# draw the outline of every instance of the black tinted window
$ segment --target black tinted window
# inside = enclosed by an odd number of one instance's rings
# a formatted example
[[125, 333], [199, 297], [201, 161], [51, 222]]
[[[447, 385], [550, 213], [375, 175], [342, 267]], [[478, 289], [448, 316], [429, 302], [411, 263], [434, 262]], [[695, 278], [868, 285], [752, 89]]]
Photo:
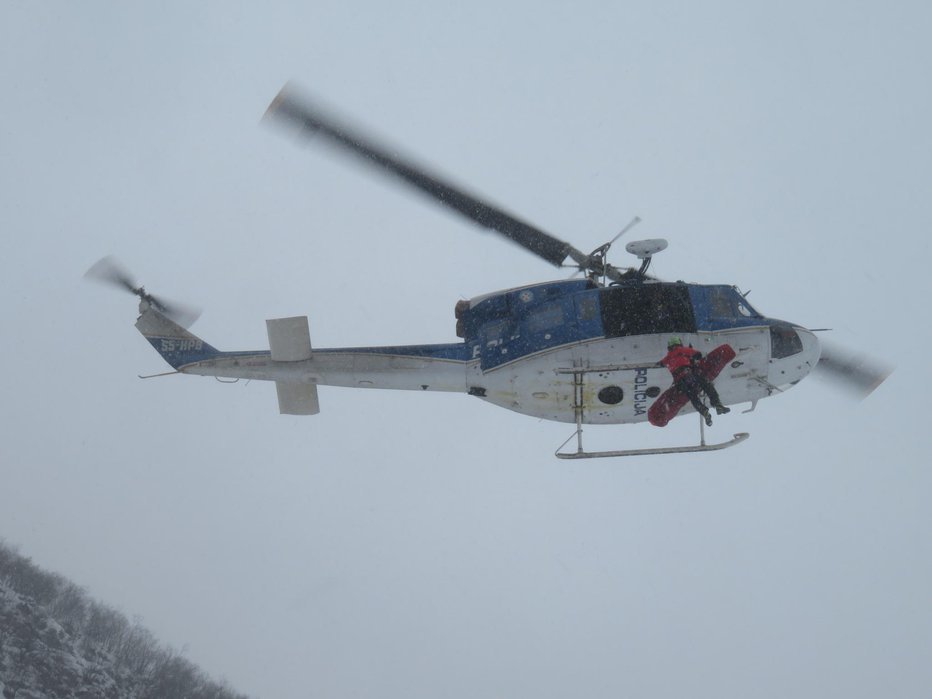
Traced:
[[642, 284], [635, 286], [625, 286], [611, 287], [602, 291], [601, 303], [603, 326], [607, 337], [660, 333], [693, 333], [696, 329], [692, 306], [686, 285], [678, 284]]

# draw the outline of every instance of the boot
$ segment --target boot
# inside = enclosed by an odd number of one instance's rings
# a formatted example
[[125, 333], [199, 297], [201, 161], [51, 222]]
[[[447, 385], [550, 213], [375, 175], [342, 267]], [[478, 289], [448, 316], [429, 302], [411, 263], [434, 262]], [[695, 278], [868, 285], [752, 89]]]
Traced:
[[720, 404], [715, 406], [716, 410], [716, 413], [719, 415], [726, 414], [730, 412], [730, 408], [727, 407], [723, 405]]
[[706, 425], [710, 427], [712, 426], [712, 419], [711, 415], [707, 409], [701, 413], [704, 418], [705, 422]]

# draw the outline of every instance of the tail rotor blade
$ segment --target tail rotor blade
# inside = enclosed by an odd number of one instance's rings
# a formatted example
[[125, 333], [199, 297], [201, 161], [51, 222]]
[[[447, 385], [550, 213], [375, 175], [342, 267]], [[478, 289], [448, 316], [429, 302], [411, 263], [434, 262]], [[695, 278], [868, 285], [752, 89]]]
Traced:
[[201, 310], [197, 308], [150, 294], [142, 286], [137, 284], [132, 274], [112, 256], [107, 256], [94, 263], [84, 274], [83, 278], [123, 289], [137, 296], [143, 301], [148, 303], [164, 315], [182, 327], [187, 328], [199, 318]]
[[102, 283], [120, 287], [130, 292], [138, 295], [138, 286], [129, 271], [112, 256], [105, 256], [92, 265], [84, 274], [85, 278]]
[[164, 315], [173, 321], [178, 325], [186, 329], [190, 327], [200, 317], [202, 310], [198, 308], [177, 302], [167, 300], [160, 296], [147, 295], [149, 301]]

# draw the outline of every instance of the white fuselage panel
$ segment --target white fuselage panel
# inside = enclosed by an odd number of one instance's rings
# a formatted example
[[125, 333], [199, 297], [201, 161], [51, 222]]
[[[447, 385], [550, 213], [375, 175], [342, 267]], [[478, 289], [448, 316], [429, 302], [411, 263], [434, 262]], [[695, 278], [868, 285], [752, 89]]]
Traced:
[[[501, 407], [539, 418], [572, 423], [577, 420], [577, 408], [580, 404], [584, 424], [615, 424], [647, 421], [647, 410], [655, 398], [672, 385], [671, 373], [656, 364], [666, 353], [665, 338], [657, 334], [590, 340], [545, 351], [482, 372], [478, 359], [469, 361], [358, 351], [315, 351], [311, 359], [279, 363], [266, 354], [226, 356], [182, 367], [183, 372], [193, 374], [362, 388], [441, 391], [471, 393]], [[684, 342], [705, 353], [726, 342], [736, 351], [736, 357], [718, 376], [715, 385], [725, 405], [754, 401], [791, 386], [807, 375], [819, 359], [819, 344], [812, 333], [799, 329], [804, 351], [786, 358], [771, 360], [770, 334], [767, 326], [681, 336]]]

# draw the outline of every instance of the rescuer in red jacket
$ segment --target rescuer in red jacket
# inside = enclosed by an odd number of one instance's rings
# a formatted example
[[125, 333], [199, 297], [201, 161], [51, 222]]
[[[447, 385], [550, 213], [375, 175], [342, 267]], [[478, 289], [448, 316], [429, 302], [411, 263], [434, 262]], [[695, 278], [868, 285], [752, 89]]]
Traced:
[[715, 388], [697, 369], [696, 364], [702, 357], [702, 353], [690, 347], [685, 347], [679, 337], [673, 336], [668, 340], [668, 352], [659, 364], [666, 367], [672, 374], [676, 388], [684, 393], [690, 400], [694, 408], [704, 417], [707, 426], [712, 426], [711, 414], [701, 399], [700, 391], [705, 393], [716, 410], [717, 414], [727, 413], [731, 410], [723, 405]]

